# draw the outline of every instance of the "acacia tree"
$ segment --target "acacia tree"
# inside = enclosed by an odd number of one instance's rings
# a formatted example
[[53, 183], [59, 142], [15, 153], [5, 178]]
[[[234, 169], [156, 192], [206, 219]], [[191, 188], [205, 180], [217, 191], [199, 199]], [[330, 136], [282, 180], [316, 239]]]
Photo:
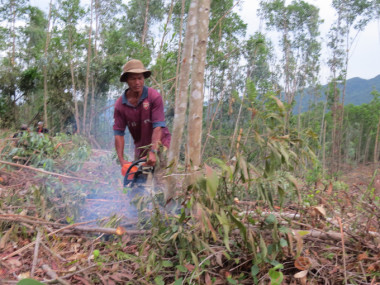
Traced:
[[192, 164], [192, 169], [197, 169], [201, 163], [201, 148], [203, 112], [204, 88], [204, 74], [206, 62], [206, 56], [208, 36], [208, 30], [210, 7], [210, 0], [200, 0], [198, 4], [198, 24], [194, 54], [194, 58], [192, 70], [192, 78], [190, 96], [190, 98], [188, 128], [188, 141], [187, 146], [188, 148], [186, 160], [188, 165]]
[[[279, 31], [281, 34], [280, 46], [282, 51], [282, 65], [284, 85], [284, 94], [286, 102], [291, 106], [295, 96], [299, 90], [303, 89], [308, 83], [313, 82], [318, 75], [319, 67], [320, 45], [318, 41], [320, 20], [318, 8], [301, 0], [293, 0], [290, 5], [285, 6], [285, 0], [275, 0], [271, 1], [260, 1], [260, 13], [266, 22], [267, 27], [271, 30]], [[289, 107], [288, 118], [291, 110]]]
[[5, 106], [1, 108], [5, 110], [3, 118], [2, 116], [1, 124], [9, 128], [16, 120], [16, 102], [18, 99], [18, 86], [17, 88], [18, 75], [22, 67], [18, 60], [19, 56], [17, 46], [19, 46], [18, 40], [20, 40], [19, 35], [20, 27], [17, 26], [17, 22], [26, 18], [25, 10], [26, 0], [2, 0], [0, 8], [0, 21], [5, 29], [1, 29], [3, 40], [3, 45], [1, 51], [8, 55], [8, 57], [4, 57], [1, 64], [0, 83], [0, 104]]
[[175, 100], [175, 111], [173, 124], [172, 137], [171, 143], [168, 154], [168, 159], [170, 163], [173, 163], [174, 169], [176, 169], [178, 161], [183, 132], [185, 125], [188, 97], [188, 85], [190, 73], [195, 34], [197, 26], [198, 5], [197, 1], [192, 1], [189, 9], [185, 35], [184, 40], [184, 45], [182, 53], [181, 67], [179, 75], [179, 88]]

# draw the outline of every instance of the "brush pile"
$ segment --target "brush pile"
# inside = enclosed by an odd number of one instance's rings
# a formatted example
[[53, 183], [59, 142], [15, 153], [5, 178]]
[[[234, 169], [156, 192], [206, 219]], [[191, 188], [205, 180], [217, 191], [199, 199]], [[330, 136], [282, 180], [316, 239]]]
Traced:
[[[346, 181], [331, 182], [326, 180], [306, 182], [299, 177], [295, 182], [299, 191], [287, 193], [281, 200], [274, 195], [270, 203], [261, 196], [247, 195], [258, 186], [258, 178], [247, 180], [238, 175], [250, 173], [240, 157], [233, 165], [206, 167], [199, 174], [199, 181], [182, 191], [176, 210], [164, 212], [158, 196], [150, 210], [137, 217], [130, 215], [128, 199], [122, 188], [122, 177], [112, 152], [92, 149], [83, 139], [74, 136], [62, 138], [44, 137], [39, 149], [38, 142], [26, 137], [24, 141], [2, 140], [0, 147], [0, 278], [4, 284], [16, 284], [23, 279], [33, 279], [44, 283], [77, 284], [270, 284], [370, 284], [380, 281], [380, 194], [376, 188], [376, 170], [374, 166], [361, 167], [360, 176], [354, 169], [341, 178]], [[34, 150], [29, 146], [34, 143]]]

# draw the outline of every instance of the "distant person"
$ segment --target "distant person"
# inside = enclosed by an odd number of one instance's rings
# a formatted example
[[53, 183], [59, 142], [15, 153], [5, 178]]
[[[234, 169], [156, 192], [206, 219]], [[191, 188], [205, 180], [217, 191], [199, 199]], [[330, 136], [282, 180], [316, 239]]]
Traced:
[[22, 124], [20, 128], [20, 131], [14, 134], [13, 137], [14, 138], [21, 137], [23, 135], [25, 131], [29, 132], [30, 131], [29, 127], [25, 124]]
[[44, 128], [44, 122], [40, 121], [39, 123], [38, 121], [36, 132], [39, 133], [46, 134], [50, 131], [46, 128]]

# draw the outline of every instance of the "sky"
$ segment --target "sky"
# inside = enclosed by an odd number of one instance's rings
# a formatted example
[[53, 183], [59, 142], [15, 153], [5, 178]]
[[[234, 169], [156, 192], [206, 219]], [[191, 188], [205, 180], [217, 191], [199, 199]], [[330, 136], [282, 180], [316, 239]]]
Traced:
[[[375, 77], [380, 74], [380, 20], [374, 20], [366, 27], [364, 31], [360, 32], [356, 38], [352, 46], [348, 66], [348, 79], [355, 77], [359, 77], [365, 79], [370, 79]], [[335, 11], [331, 6], [331, 0], [305, 0], [305, 2], [312, 4], [320, 9], [320, 16], [324, 21], [321, 27], [321, 35], [324, 40], [324, 44], [322, 45], [321, 68], [321, 83], [325, 84], [330, 76], [330, 72], [326, 63], [328, 58], [329, 52], [327, 48], [326, 49], [327, 34], [333, 21], [335, 18]], [[253, 35], [260, 27], [260, 22], [259, 18], [254, 16], [258, 7], [259, 0], [243, 0], [242, 9], [236, 8], [235, 12], [240, 14], [244, 22], [248, 24], [248, 35]]]
[[[370, 79], [380, 74], [380, 20], [374, 20], [361, 32], [357, 36], [351, 49], [348, 68], [348, 79], [355, 77], [359, 77], [365, 79]], [[325, 43], [327, 40], [327, 33], [332, 23], [335, 18], [335, 14], [334, 10], [331, 6], [331, 0], [304, 0], [307, 2], [314, 5], [320, 9], [320, 17], [325, 21], [321, 27], [321, 35], [324, 40], [324, 43], [322, 47], [321, 66], [321, 83], [323, 84], [327, 83], [330, 72], [326, 63], [328, 58], [329, 53]], [[247, 37], [254, 34], [260, 27], [260, 19], [256, 16], [259, 0], [241, 0], [241, 8], [237, 7], [234, 8], [234, 12], [239, 14], [248, 27], [247, 32]], [[30, 0], [31, 5], [39, 7], [47, 13], [49, 0]], [[82, 1], [86, 2], [89, 0], [84, 0]], [[126, 2], [128, 0], [122, 0]]]

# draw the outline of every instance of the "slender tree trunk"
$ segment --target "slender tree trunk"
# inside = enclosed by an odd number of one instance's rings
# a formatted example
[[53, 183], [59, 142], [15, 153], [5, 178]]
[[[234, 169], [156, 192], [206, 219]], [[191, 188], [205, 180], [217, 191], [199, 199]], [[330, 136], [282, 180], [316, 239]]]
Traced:
[[[15, 64], [15, 59], [16, 41], [16, 34], [15, 30], [16, 22], [16, 9], [15, 5], [11, 5], [12, 22], [11, 26], [12, 44], [11, 64], [12, 68], [13, 68]], [[13, 4], [13, 0], [11, 3]]]
[[194, 42], [194, 37], [196, 29], [197, 19], [197, 0], [193, 0], [190, 5], [188, 16], [186, 31], [182, 56], [182, 62], [179, 77], [179, 88], [175, 102], [175, 110], [171, 142], [168, 154], [168, 160], [171, 165], [173, 163], [174, 170], [177, 167], [179, 155], [186, 115], [187, 108], [188, 86], [191, 65], [192, 57], [192, 53]]
[[[364, 154], [364, 158], [363, 160], [364, 164], [367, 163], [368, 159], [369, 148], [370, 146], [371, 136], [369, 135], [367, 137], [365, 149]], [[371, 133], [371, 130], [369, 130], [369, 134]]]
[[[181, 54], [182, 48], [181, 50], [182, 43], [182, 39], [183, 21], [184, 16], [185, 2], [187, 0], [182, 0], [181, 10], [181, 14], [179, 34], [178, 46], [177, 63], [176, 70], [175, 89], [175, 98], [179, 97], [178, 96], [178, 88], [179, 70], [181, 58]], [[190, 12], [192, 11], [189, 11], [189, 18], [190, 16]]]
[[[321, 127], [319, 143], [322, 145], [323, 138], [325, 126], [324, 127], [325, 123], [325, 116], [327, 105], [327, 99], [324, 104], [323, 115], [322, 113]], [[320, 157], [320, 153], [318, 150], [319, 154], [318, 152], [318, 157]]]
[[[163, 35], [161, 39], [160, 48], [159, 47], [158, 57], [160, 57], [162, 52], [162, 50], [164, 43], [165, 38], [168, 32], [168, 26], [170, 22], [172, 15], [174, 4], [174, 0], [171, 0], [171, 2], [169, 12], [168, 14], [166, 23], [164, 29]], [[181, 24], [182, 22], [182, 17], [181, 19]], [[181, 29], [180, 31], [182, 31]], [[145, 23], [144, 24], [145, 26]]]
[[325, 153], [326, 151], [326, 121], [325, 121], [323, 125], [323, 131], [322, 148], [322, 165], [323, 173], [325, 173], [326, 165]]
[[50, 1], [49, 10], [48, 23], [47, 27], [46, 36], [45, 46], [44, 53], [44, 57], [45, 61], [43, 66], [44, 86], [44, 124], [47, 129], [49, 127], [47, 111], [48, 94], [47, 75], [48, 55], [48, 48], [50, 41], [50, 26], [51, 22], [52, 6], [52, 0]]
[[[170, 22], [172, 15], [173, 8], [174, 4], [174, 0], [171, 0], [171, 3], [164, 30], [161, 40], [160, 47], [158, 53], [157, 59], [160, 59], [162, 51], [163, 46], [165, 41], [165, 38], [168, 32], [168, 26]], [[158, 82], [157, 82], [160, 89], [160, 93], [164, 102], [165, 102], [165, 98], [166, 96], [164, 88], [163, 76], [163, 72], [158, 72], [158, 74], [155, 74], [155, 78], [156, 77]], [[175, 84], [172, 85], [175, 87]], [[181, 21], [182, 23], [182, 19], [181, 17]], [[158, 77], [159, 75], [159, 79]]]
[[380, 116], [379, 118], [379, 122], [378, 122], [376, 135], [374, 149], [374, 158], [373, 160], [375, 164], [377, 163], [379, 155], [378, 150], [379, 139], [380, 125]]
[[192, 74], [192, 79], [189, 112], [188, 135], [188, 155], [186, 159], [188, 165], [192, 164], [192, 169], [197, 170], [201, 163], [202, 128], [203, 110], [204, 86], [204, 78], [206, 59], [209, 20], [210, 4], [211, 0], [200, 0], [198, 10], [198, 25], [197, 42], [195, 46], [193, 67]]
[[216, 108], [213, 113], [213, 116], [208, 127], [208, 129], [205, 141], [203, 145], [203, 149], [202, 150], [201, 155], [203, 158], [204, 151], [205, 151], [208, 140], [211, 135], [212, 127], [213, 127], [213, 123], [217, 114], [219, 110], [219, 107], [223, 101], [223, 99], [226, 87], [226, 81], [224, 81], [223, 89], [222, 89], [221, 93], [221, 97], [218, 101]]
[[360, 125], [359, 135], [359, 139], [356, 155], [356, 163], [357, 165], [360, 161], [361, 153], [362, 137], [363, 128], [363, 124]]
[[[80, 133], [80, 122], [78, 104], [77, 100], [76, 87], [75, 81], [74, 68], [73, 63], [71, 57], [70, 59], [70, 68], [72, 84], [73, 93], [74, 107], [74, 112], [75, 120], [76, 124], [77, 132]], [[70, 54], [71, 52], [71, 47], [70, 49]]]
[[[247, 90], [247, 82], [248, 78], [250, 78], [251, 71], [249, 71], [245, 80], [246, 83], [241, 101], [237, 117], [235, 124], [233, 135], [231, 141], [231, 146], [230, 148], [228, 157], [231, 158], [232, 152], [235, 146], [235, 140], [239, 126], [240, 119], [243, 106], [243, 104]], [[230, 106], [231, 108], [231, 105]]]
[[147, 0], [146, 4], [145, 15], [144, 25], [142, 35], [141, 44], [143, 45], [145, 44], [146, 36], [148, 29], [148, 24], [149, 10], [150, 0]]
[[85, 132], [87, 131], [86, 125], [87, 105], [89, 88], [90, 70], [91, 54], [91, 50], [92, 44], [91, 46], [92, 40], [92, 28], [93, 8], [93, 0], [91, 0], [91, 10], [90, 23], [88, 35], [89, 37], [88, 41], [87, 56], [87, 66], [85, 84], [84, 101], [83, 112], [83, 116], [82, 131]]
[[89, 126], [88, 133], [90, 136], [92, 128], [92, 123], [94, 118], [95, 110], [95, 82], [94, 77], [95, 76], [91, 75], [91, 104], [90, 102], [91, 108], [90, 113]]

